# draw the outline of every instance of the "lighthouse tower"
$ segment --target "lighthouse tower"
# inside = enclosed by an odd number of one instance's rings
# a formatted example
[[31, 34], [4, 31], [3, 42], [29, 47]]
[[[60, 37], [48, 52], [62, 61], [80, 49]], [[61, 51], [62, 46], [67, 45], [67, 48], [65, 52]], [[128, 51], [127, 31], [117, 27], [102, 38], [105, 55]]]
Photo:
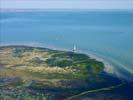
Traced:
[[73, 47], [73, 52], [76, 52], [77, 48], [75, 44]]

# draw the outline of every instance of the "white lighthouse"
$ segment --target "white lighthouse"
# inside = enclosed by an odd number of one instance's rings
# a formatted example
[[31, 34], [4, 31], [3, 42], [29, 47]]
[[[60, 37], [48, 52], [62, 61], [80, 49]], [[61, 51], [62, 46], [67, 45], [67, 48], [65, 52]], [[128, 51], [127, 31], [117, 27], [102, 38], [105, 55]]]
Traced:
[[73, 52], [76, 52], [77, 48], [75, 44], [73, 47]]

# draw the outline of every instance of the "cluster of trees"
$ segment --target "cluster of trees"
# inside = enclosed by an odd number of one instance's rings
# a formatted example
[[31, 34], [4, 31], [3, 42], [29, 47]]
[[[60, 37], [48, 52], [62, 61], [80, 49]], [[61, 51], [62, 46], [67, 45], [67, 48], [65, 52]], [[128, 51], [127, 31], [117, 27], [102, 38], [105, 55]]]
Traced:
[[32, 59], [31, 62], [33, 65], [37, 66], [41, 64], [46, 63], [38, 57], [36, 57]]
[[83, 68], [87, 70], [86, 71], [88, 70], [87, 74], [89, 72], [96, 74], [101, 73], [99, 72], [103, 71], [104, 65], [103, 63], [95, 60], [96, 59], [91, 59], [91, 58], [84, 54], [78, 54], [71, 52], [65, 52], [63, 53], [59, 53], [52, 56], [51, 58], [47, 59], [46, 63], [50, 66], [55, 66], [64, 67], [71, 66], [76, 68], [83, 69]]
[[25, 49], [21, 48], [17, 48], [13, 49], [13, 54], [12, 52], [13, 57], [22, 57], [22, 55], [25, 51]]
[[54, 66], [63, 67], [72, 66], [72, 61], [70, 60], [57, 58], [49, 58], [51, 59], [47, 59], [46, 62], [49, 66]]

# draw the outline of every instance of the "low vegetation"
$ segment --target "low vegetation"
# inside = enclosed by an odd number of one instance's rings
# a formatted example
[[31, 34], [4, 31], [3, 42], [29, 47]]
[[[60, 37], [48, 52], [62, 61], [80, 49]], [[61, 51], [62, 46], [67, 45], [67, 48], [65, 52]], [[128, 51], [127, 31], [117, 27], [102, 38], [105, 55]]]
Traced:
[[[85, 88], [92, 84], [91, 81], [92, 79], [97, 81], [97, 82], [101, 81], [100, 77], [98, 80], [99, 75], [103, 72], [104, 67], [103, 63], [89, 57], [87, 55], [78, 53], [70, 52], [59, 51], [42, 48], [29, 47], [23, 46], [8, 46], [6, 47], [0, 47], [0, 80], [2, 80], [2, 78], [12, 77], [21, 79], [23, 81], [17, 81], [15, 84], [15, 80], [11, 83], [7, 81], [7, 82], [3, 83], [3, 81], [0, 81], [0, 84], [7, 84], [7, 86], [0, 86], [0, 98], [21, 98], [19, 99], [25, 98], [29, 98], [29, 100], [32, 100], [32, 98], [39, 98], [35, 100], [45, 100], [50, 97], [52, 97], [48, 95], [53, 95], [52, 99], [56, 97], [53, 97], [56, 95], [57, 100], [59, 95], [60, 98], [61, 96], [62, 95], [66, 95], [61, 98], [67, 97], [66, 96], [70, 95], [69, 92], [72, 94], [78, 93], [81, 91], [75, 90], [75, 88], [79, 89], [80, 88]], [[17, 91], [15, 87], [19, 86], [18, 90]], [[14, 92], [15, 90], [17, 94], [13, 94]], [[33, 96], [34, 92], [37, 95]], [[51, 91], [55, 91], [54, 93]]]

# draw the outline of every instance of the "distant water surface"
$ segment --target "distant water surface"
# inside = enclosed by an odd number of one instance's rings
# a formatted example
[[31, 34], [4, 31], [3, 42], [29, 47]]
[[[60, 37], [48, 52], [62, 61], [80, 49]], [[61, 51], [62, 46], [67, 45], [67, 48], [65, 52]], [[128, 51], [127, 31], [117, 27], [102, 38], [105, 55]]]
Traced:
[[45, 44], [52, 46], [64, 48], [73, 48], [73, 45], [76, 44], [79, 50], [92, 51], [96, 53], [104, 56], [120, 64], [130, 71], [132, 74], [133, 72], [133, 12], [127, 12], [123, 11], [117, 12], [99, 12], [93, 11], [95, 12], [1, 12], [0, 15], [0, 42], [1, 44], [10, 43], [20, 43], [29, 42]]

